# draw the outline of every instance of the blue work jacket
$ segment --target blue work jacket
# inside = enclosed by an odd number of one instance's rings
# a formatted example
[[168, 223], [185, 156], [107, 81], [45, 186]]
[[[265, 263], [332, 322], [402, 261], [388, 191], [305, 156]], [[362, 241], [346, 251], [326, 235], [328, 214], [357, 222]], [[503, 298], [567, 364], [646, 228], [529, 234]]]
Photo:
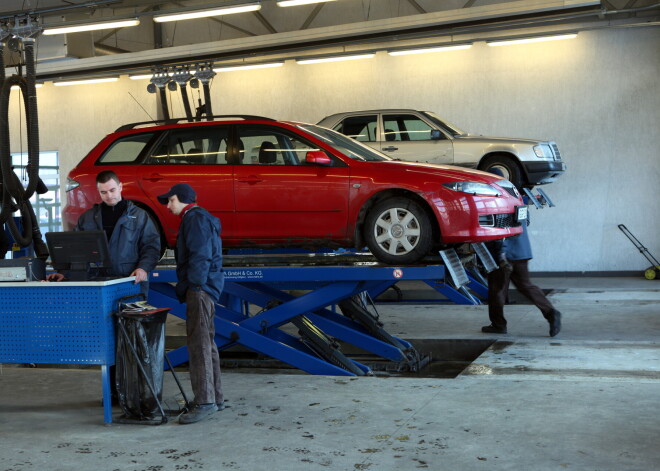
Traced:
[[[154, 269], [160, 257], [161, 246], [159, 233], [154, 223], [146, 212], [128, 200], [126, 210], [118, 220], [112, 233], [109, 243], [110, 258], [112, 263], [112, 276], [129, 276], [136, 268], [140, 268], [149, 273]], [[94, 207], [83, 213], [79, 219], [75, 230], [81, 231], [96, 230], [103, 230], [101, 205], [96, 203]]]
[[528, 234], [527, 223], [522, 224], [523, 229], [522, 233], [516, 236], [505, 239], [503, 243], [503, 250], [508, 260], [527, 260], [532, 259], [532, 252], [530, 240]]
[[215, 302], [219, 302], [220, 296], [224, 286], [224, 273], [222, 267], [222, 260], [221, 225], [219, 219], [213, 216], [205, 209], [198, 206], [195, 206], [186, 211], [182, 219], [177, 238], [175, 254], [177, 265], [176, 269], [178, 281], [176, 288], [176, 293], [180, 302], [185, 302], [185, 296], [188, 289], [202, 290], [208, 293]]

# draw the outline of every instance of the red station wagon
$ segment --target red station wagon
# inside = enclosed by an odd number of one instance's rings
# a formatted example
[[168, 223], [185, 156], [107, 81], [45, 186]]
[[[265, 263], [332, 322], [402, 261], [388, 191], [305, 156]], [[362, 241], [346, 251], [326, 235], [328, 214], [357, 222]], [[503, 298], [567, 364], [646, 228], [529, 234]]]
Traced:
[[132, 200], [152, 216], [168, 246], [174, 246], [179, 222], [156, 198], [176, 183], [187, 182], [196, 190], [199, 204], [221, 219], [223, 229], [222, 236], [224, 248], [272, 248], [277, 247], [328, 248], [368, 248], [377, 259], [388, 264], [399, 265], [417, 263], [433, 250], [466, 242], [481, 242], [515, 235], [521, 232], [520, 222], [526, 210], [517, 191], [509, 181], [488, 173], [449, 166], [396, 161], [346, 136], [319, 126], [251, 116], [236, 116], [200, 122], [171, 121], [166, 124], [140, 123], [124, 126], [106, 137], [70, 172], [67, 187], [67, 204], [64, 210], [65, 228], [73, 228], [80, 214], [100, 201], [94, 178], [102, 170], [115, 170], [123, 183], [123, 198]]

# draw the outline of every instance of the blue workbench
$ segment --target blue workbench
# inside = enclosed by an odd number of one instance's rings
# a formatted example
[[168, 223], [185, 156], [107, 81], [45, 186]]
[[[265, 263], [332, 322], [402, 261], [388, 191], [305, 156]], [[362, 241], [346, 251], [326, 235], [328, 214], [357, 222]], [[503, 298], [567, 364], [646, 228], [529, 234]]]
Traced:
[[94, 282], [14, 282], [0, 283], [0, 363], [69, 364], [100, 365], [102, 372], [102, 385], [105, 423], [112, 422], [110, 386], [108, 367], [115, 364], [115, 335], [112, 314], [117, 311], [119, 298], [140, 293], [140, 286], [133, 283], [134, 276], [115, 280]]

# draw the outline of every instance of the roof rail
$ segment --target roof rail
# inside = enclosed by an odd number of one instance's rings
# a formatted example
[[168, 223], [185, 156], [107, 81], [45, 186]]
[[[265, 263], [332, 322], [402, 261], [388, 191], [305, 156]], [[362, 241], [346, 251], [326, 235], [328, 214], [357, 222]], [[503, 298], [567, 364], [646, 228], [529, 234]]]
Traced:
[[[181, 122], [187, 122], [189, 118], [184, 117], [178, 118], [138, 122], [126, 124], [121, 126], [114, 131], [117, 132], [133, 129], [139, 126], [154, 124], [155, 125], [166, 125], [175, 124]], [[260, 120], [275, 121], [274, 119], [255, 115], [214, 115], [210, 117], [214, 119], [231, 118], [237, 118], [245, 120]], [[203, 119], [192, 120], [192, 122], [203, 122], [208, 120], [208, 116]]]

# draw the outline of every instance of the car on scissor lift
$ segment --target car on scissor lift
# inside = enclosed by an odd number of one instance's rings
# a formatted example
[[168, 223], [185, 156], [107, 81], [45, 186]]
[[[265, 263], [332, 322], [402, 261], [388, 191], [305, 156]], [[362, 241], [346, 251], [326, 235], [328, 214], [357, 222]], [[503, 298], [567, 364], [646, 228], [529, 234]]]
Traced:
[[487, 137], [466, 132], [431, 112], [406, 109], [382, 109], [366, 111], [353, 111], [334, 114], [323, 119], [318, 124], [342, 133], [386, 154], [393, 158], [408, 161], [455, 165], [487, 171], [499, 169], [506, 178], [519, 188], [552, 183], [566, 171], [556, 142], [529, 139], [498, 137]]
[[65, 229], [73, 228], [81, 214], [100, 201], [94, 178], [102, 170], [114, 170], [123, 183], [123, 198], [132, 200], [153, 217], [167, 246], [174, 246], [180, 220], [157, 201], [157, 195], [165, 193], [176, 183], [187, 182], [196, 190], [199, 204], [221, 219], [223, 229], [222, 236], [224, 248], [368, 248], [377, 259], [387, 264], [400, 265], [417, 263], [434, 250], [469, 242], [482, 242], [520, 234], [526, 208], [512, 183], [490, 173], [450, 166], [396, 161], [375, 150], [339, 133], [316, 125], [249, 116], [231, 116], [200, 122], [175, 121], [127, 124], [102, 139], [68, 175], [67, 204], [63, 213]]

